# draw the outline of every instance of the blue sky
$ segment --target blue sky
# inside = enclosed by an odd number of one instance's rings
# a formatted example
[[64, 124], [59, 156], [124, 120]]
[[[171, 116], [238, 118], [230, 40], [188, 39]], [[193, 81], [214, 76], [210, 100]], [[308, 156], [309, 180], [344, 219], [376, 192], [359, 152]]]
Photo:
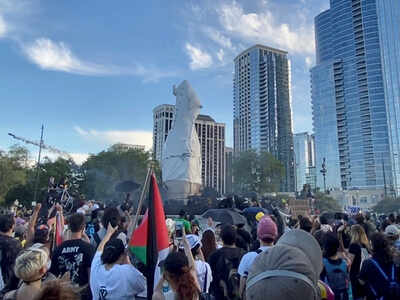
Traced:
[[[116, 1], [100, 0], [74, 1], [0, 0], [0, 149], [6, 149], [16, 142], [6, 134], [11, 132], [29, 139], [39, 140], [41, 123], [45, 124], [45, 143], [71, 153], [79, 162], [89, 153], [97, 153], [117, 141], [151, 146], [152, 134], [152, 108], [163, 103], [173, 103], [172, 86], [187, 78], [198, 94], [203, 106], [202, 113], [211, 115], [216, 121], [227, 123], [227, 144], [232, 145], [232, 77], [234, 56], [257, 42], [288, 51], [291, 59], [294, 132], [312, 131], [310, 96], [309, 68], [313, 65], [315, 56], [313, 22], [315, 16], [329, 6], [329, 0], [256, 0], [249, 1], [215, 0], [193, 1], [173, 0], [143, 1], [121, 0]], [[29, 147], [33, 154], [37, 149]]]

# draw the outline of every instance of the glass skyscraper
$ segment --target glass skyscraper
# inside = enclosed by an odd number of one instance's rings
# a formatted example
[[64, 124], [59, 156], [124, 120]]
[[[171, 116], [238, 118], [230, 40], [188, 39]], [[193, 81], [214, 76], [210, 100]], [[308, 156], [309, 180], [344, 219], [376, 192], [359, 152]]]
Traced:
[[[399, 193], [400, 183], [399, 161], [400, 103], [400, 0], [330, 0], [330, 9], [323, 12], [315, 18], [316, 57], [316, 66], [311, 69], [311, 78], [313, 121], [315, 140], [317, 170], [321, 168], [324, 157], [326, 161], [326, 188], [359, 189], [383, 189], [388, 193]], [[318, 172], [317, 185], [323, 187], [322, 173]]]
[[290, 93], [290, 63], [287, 56], [287, 52], [260, 45], [255, 45], [238, 55], [235, 59], [234, 90], [234, 153], [252, 149], [259, 151], [267, 151], [274, 155], [285, 167], [285, 176], [281, 186], [281, 191], [295, 191], [294, 168], [293, 145], [292, 116]]

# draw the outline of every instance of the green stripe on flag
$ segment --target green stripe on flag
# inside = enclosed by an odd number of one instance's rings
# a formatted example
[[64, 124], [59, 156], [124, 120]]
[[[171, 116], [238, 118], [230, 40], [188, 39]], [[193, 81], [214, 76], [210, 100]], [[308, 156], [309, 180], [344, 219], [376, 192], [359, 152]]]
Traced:
[[143, 247], [137, 246], [129, 246], [130, 250], [135, 256], [138, 259], [143, 263], [146, 264], [146, 246], [141, 246]]

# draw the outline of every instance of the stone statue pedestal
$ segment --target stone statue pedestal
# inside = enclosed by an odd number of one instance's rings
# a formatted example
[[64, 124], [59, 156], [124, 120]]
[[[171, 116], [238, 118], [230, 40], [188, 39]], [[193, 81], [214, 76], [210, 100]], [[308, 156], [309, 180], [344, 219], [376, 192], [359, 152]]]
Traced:
[[189, 196], [200, 195], [201, 193], [200, 194], [201, 185], [196, 183], [190, 183], [186, 181], [173, 180], [171, 181], [165, 182], [165, 184], [167, 188], [167, 199], [170, 200], [175, 200], [182, 201], [186, 206]]

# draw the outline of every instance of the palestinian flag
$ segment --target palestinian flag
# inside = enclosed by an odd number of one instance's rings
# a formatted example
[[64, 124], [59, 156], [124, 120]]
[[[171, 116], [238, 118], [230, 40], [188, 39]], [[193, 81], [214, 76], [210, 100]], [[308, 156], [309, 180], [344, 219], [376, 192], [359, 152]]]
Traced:
[[158, 267], [158, 263], [166, 258], [169, 252], [169, 242], [168, 233], [165, 221], [165, 215], [162, 201], [156, 179], [154, 173], [150, 176], [149, 201], [149, 205], [143, 220], [139, 227], [133, 232], [129, 245], [130, 249], [135, 256], [146, 265], [147, 291], [147, 298], [151, 300], [155, 284], [156, 285], [160, 277], [160, 271]]

